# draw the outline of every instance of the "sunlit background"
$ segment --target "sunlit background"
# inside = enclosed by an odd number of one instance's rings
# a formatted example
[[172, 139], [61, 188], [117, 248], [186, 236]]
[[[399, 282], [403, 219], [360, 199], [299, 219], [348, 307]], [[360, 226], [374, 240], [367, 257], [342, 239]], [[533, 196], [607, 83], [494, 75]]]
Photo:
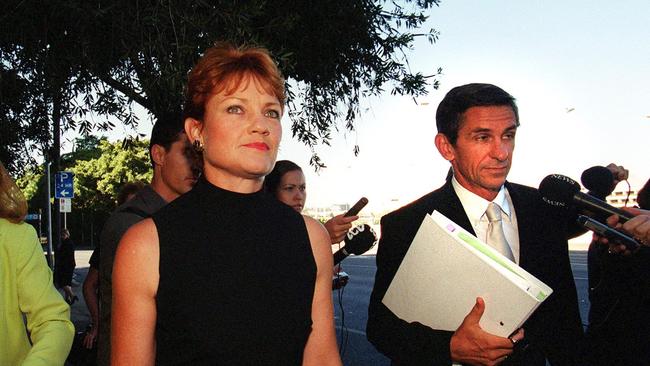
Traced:
[[[308, 190], [308, 207], [322, 207], [334, 204], [353, 204], [361, 196], [369, 197], [370, 203], [366, 210], [382, 212], [401, 206], [441, 185], [449, 165], [440, 157], [433, 143], [435, 132], [435, 109], [446, 92], [454, 86], [472, 82], [487, 82], [500, 86], [517, 98], [521, 120], [514, 161], [508, 180], [537, 187], [542, 178], [551, 173], [561, 173], [578, 180], [582, 171], [588, 167], [615, 162], [629, 168], [631, 189], [638, 190], [650, 176], [647, 159], [650, 139], [650, 28], [647, 24], [650, 1], [595, 2], [591, 1], [546, 2], [538, 1], [481, 1], [457, 0], [444, 2], [433, 10], [424, 29], [435, 28], [441, 33], [438, 42], [432, 46], [424, 39], [418, 40], [409, 56], [411, 69], [434, 75], [438, 67], [444, 68], [440, 87], [415, 103], [412, 98], [386, 95], [362, 102], [363, 114], [356, 124], [356, 131], [349, 133], [342, 126], [330, 146], [321, 146], [316, 150], [328, 167], [317, 173], [309, 166], [310, 150], [291, 137], [289, 120], [285, 117], [283, 139], [279, 159], [290, 159], [302, 166], [307, 176]], [[144, 115], [139, 132], [149, 135], [152, 127]], [[110, 136], [113, 141], [133, 132], [117, 128]], [[360, 146], [360, 154], [355, 157], [352, 151], [355, 144]], [[72, 148], [69, 142], [63, 150]]]

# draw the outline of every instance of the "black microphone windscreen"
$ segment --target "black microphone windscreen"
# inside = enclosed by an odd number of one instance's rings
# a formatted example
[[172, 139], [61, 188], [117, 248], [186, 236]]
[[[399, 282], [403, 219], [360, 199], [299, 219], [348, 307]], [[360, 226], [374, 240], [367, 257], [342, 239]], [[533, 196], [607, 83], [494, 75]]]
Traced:
[[574, 194], [580, 191], [580, 185], [575, 181], [563, 175], [557, 174], [552, 174], [544, 178], [540, 184], [539, 191], [544, 201], [549, 204], [555, 206], [567, 207], [572, 200]]
[[614, 177], [611, 171], [605, 167], [601, 166], [594, 166], [584, 171], [581, 176], [581, 182], [584, 187], [589, 190], [592, 195], [601, 199], [605, 199], [612, 191], [614, 187]]
[[367, 224], [356, 226], [349, 230], [344, 240], [346, 244], [344, 248], [350, 254], [361, 255], [374, 246], [377, 240], [377, 237], [373, 229]]

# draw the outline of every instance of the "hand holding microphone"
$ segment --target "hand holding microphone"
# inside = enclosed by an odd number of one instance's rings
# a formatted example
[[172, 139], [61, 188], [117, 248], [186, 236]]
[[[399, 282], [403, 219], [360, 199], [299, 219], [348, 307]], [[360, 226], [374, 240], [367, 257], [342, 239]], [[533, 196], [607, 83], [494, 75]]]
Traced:
[[610, 216], [606, 221], [609, 227], [616, 228], [610, 230], [617, 232], [622, 231], [629, 234], [637, 247], [633, 247], [612, 239], [606, 235], [596, 235], [596, 240], [601, 244], [609, 246], [609, 253], [628, 255], [637, 250], [641, 246], [650, 246], [650, 211], [633, 208], [623, 208], [627, 211], [636, 216], [622, 224], [619, 221], [619, 217], [615, 215]]
[[618, 229], [621, 229], [633, 236], [637, 241], [646, 246], [650, 246], [650, 211], [634, 208], [625, 208], [624, 210], [636, 216], [626, 222], [620, 224], [618, 216], [610, 216], [607, 220], [607, 224]]
[[610, 170], [612, 174], [614, 181], [614, 186], [615, 186], [620, 182], [628, 179], [629, 174], [629, 170], [624, 168], [623, 166], [614, 164], [615, 163], [609, 163], [606, 168]]
[[610, 246], [609, 251], [611, 254], [612, 252], [629, 254], [639, 248], [639, 242], [627, 235], [611, 227], [583, 215], [578, 215], [577, 222], [587, 229], [597, 234], [593, 237], [602, 244]]
[[330, 237], [332, 244], [336, 244], [342, 241], [348, 231], [352, 226], [352, 222], [358, 219], [358, 216], [345, 216], [343, 213], [334, 217], [327, 221], [324, 225]]
[[350, 228], [352, 227], [352, 222], [358, 219], [357, 215], [361, 209], [367, 205], [368, 201], [367, 197], [363, 197], [358, 201], [344, 214], [338, 215], [327, 221], [324, 225], [330, 236], [331, 242], [333, 245], [341, 242]]

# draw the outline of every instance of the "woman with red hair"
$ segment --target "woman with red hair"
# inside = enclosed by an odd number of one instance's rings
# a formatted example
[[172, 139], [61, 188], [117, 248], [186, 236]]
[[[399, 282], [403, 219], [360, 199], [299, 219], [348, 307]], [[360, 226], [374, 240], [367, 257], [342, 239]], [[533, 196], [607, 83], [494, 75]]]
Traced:
[[189, 75], [185, 109], [185, 130], [196, 151], [202, 155], [203, 175], [192, 190], [147, 219], [132, 227], [124, 236], [117, 251], [113, 272], [112, 364], [271, 365], [341, 365], [335, 339], [331, 293], [332, 258], [327, 231], [315, 220], [302, 216], [262, 190], [264, 178], [274, 167], [282, 130], [280, 122], [285, 102], [284, 80], [266, 50], [259, 48], [237, 48], [227, 44], [218, 44], [207, 50]]

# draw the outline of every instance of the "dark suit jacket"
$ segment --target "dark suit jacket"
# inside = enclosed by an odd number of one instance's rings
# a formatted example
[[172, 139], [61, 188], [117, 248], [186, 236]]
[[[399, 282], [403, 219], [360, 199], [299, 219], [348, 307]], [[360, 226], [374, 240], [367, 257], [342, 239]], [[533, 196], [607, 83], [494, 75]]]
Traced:
[[650, 290], [650, 247], [642, 246], [630, 256], [613, 255], [608, 253], [608, 247], [593, 241], [590, 246], [588, 254], [589, 290], [590, 307], [589, 314], [589, 326], [586, 333], [586, 356], [587, 364], [595, 366], [645, 366], [650, 365]]
[[[506, 182], [517, 216], [520, 247], [520, 266], [555, 290], [524, 325], [526, 339], [530, 345], [526, 350], [513, 355], [503, 364], [520, 365], [544, 365], [544, 356], [554, 365], [570, 365], [579, 364], [578, 357], [582, 346], [583, 332], [580, 319], [575, 286], [569, 260], [567, 239], [569, 214], [562, 215], [542, 201], [536, 189]], [[377, 270], [374, 287], [370, 300], [367, 333], [368, 339], [381, 352], [393, 360], [393, 365], [451, 365], [449, 344], [453, 332], [435, 330], [416, 322], [408, 323], [398, 318], [381, 302], [425, 215], [437, 210], [470, 232], [474, 231], [449, 180], [443, 187], [383, 217], [381, 221], [382, 233], [377, 255]]]

